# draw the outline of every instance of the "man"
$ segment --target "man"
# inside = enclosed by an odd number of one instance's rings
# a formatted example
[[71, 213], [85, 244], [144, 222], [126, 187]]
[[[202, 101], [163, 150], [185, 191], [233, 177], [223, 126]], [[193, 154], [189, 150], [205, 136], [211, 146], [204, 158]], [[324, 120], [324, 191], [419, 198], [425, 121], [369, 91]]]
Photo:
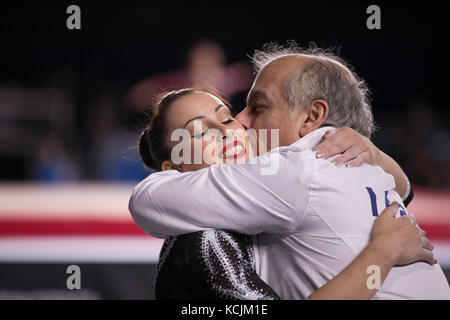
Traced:
[[[407, 180], [393, 160], [381, 153], [378, 158], [392, 166], [396, 181], [378, 167], [366, 165], [353, 169], [366, 155], [353, 147], [334, 160], [336, 164], [347, 163], [346, 167], [334, 165], [330, 161], [316, 158], [326, 158], [333, 152], [326, 143], [313, 151], [331, 125], [339, 127], [348, 126], [369, 137], [373, 129], [372, 117], [363, 83], [337, 58], [319, 51], [301, 52], [296, 49], [275, 48], [275, 50], [256, 53], [255, 60], [259, 71], [248, 97], [248, 106], [236, 117], [247, 129], [279, 129], [281, 147], [259, 157], [265, 163], [275, 159], [279, 162], [279, 170], [275, 176], [260, 175], [259, 165], [250, 164], [215, 166], [191, 173], [150, 176], [136, 187], [130, 200], [130, 210], [137, 224], [147, 233], [161, 235], [175, 235], [212, 228], [227, 229], [249, 234], [259, 234], [255, 239], [256, 269], [260, 276], [284, 299], [317, 298], [313, 292], [326, 284], [335, 295], [318, 298], [356, 298], [339, 292], [342, 285], [334, 285], [338, 274], [361, 294], [358, 298], [370, 298], [372, 293], [360, 285], [368, 267], [373, 265], [380, 270], [380, 277], [383, 281], [393, 264], [404, 264], [412, 261], [400, 259], [394, 262], [380, 256], [366, 255], [373, 222], [383, 207], [387, 206], [393, 201], [400, 203], [402, 216], [407, 214], [395, 189], [406, 196], [408, 185]], [[418, 262], [401, 268], [393, 268], [377, 298], [450, 298], [448, 285], [440, 267]], [[430, 244], [424, 239], [422, 260], [433, 262]], [[169, 195], [180, 195], [175, 202]], [[327, 135], [324, 142], [334, 137]], [[208, 212], [207, 216], [195, 213]], [[273, 144], [269, 139], [269, 150]]]

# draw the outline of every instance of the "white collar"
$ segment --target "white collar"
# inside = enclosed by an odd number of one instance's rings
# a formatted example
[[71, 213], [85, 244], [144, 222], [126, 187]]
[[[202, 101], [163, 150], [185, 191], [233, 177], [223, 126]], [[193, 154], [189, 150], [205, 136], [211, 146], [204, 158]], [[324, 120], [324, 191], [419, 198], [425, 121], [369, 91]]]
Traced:
[[326, 131], [335, 129], [336, 128], [329, 126], [325, 126], [327, 127], [322, 127], [315, 130], [306, 135], [295, 142], [288, 147], [290, 147], [297, 148], [301, 150], [310, 150], [312, 149], [320, 143], [322, 138]]

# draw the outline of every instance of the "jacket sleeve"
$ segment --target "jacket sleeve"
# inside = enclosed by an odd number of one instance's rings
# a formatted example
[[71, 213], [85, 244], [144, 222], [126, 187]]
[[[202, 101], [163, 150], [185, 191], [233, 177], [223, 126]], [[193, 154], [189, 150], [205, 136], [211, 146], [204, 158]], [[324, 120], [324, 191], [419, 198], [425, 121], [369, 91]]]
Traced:
[[314, 155], [311, 151], [299, 152], [285, 152], [262, 156], [266, 163], [271, 161], [276, 164], [273, 171], [264, 171], [264, 166], [259, 163], [249, 163], [230, 165], [216, 165], [193, 172], [179, 173], [174, 170], [152, 174], [135, 188], [129, 202], [129, 209], [135, 222], [144, 232], [157, 237], [173, 236], [211, 229], [224, 229], [246, 234], [257, 234], [262, 232], [275, 233], [289, 233], [296, 230], [302, 218], [307, 204], [310, 184], [312, 179]]

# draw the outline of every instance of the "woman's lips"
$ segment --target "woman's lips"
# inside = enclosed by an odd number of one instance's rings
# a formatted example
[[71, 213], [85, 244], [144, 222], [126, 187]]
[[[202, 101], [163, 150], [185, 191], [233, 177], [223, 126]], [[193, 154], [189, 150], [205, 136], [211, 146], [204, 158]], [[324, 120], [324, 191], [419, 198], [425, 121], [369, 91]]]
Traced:
[[246, 152], [244, 145], [241, 141], [235, 140], [235, 141], [224, 146], [223, 150], [222, 151], [222, 155], [223, 159], [231, 160], [232, 159], [236, 159], [244, 155]]

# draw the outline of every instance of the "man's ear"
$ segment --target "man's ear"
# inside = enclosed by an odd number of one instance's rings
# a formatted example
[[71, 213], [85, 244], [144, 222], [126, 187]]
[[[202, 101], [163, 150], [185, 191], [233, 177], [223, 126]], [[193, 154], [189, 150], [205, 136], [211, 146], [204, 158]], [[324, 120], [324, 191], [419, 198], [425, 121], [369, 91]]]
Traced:
[[176, 170], [180, 167], [176, 165], [171, 161], [169, 160], [165, 160], [162, 164], [161, 167], [162, 171], [171, 170]]
[[303, 121], [299, 131], [300, 138], [304, 136], [318, 128], [324, 123], [328, 116], [329, 112], [329, 105], [325, 100], [319, 99], [318, 100], [314, 100], [311, 104], [306, 110], [303, 117]]

